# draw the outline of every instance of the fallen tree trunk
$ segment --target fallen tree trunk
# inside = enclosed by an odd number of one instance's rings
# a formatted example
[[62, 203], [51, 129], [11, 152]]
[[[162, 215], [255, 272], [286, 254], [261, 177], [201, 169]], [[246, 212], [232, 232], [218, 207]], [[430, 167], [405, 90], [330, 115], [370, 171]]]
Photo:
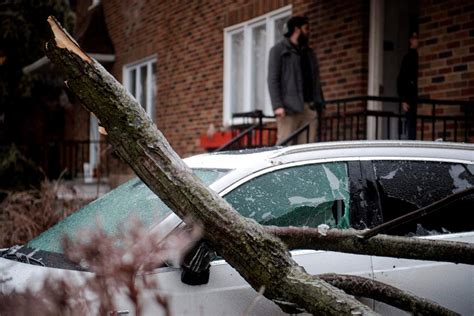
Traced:
[[54, 35], [46, 46], [46, 54], [65, 74], [67, 79], [66, 83], [87, 109], [93, 112], [107, 132], [109, 140], [118, 154], [125, 160], [148, 187], [155, 193], [181, 218], [199, 222], [203, 225], [205, 236], [215, 248], [246, 280], [255, 289], [265, 288], [264, 295], [284, 308], [291, 306], [297, 306], [313, 314], [374, 314], [371, 310], [353, 297], [325, 282], [308, 274], [292, 259], [285, 246], [279, 239], [265, 232], [262, 226], [251, 220], [241, 217], [231, 206], [215, 193], [209, 190], [190, 170], [173, 150], [165, 138], [148, 117], [138, 102], [99, 64], [86, 55], [64, 30], [59, 25], [55, 19], [50, 17], [48, 21]]
[[46, 48], [47, 56], [63, 70], [67, 78], [66, 84], [75, 94], [86, 108], [95, 114], [106, 131], [110, 142], [116, 151], [132, 168], [148, 187], [162, 199], [177, 215], [189, 222], [198, 222], [204, 226], [204, 236], [212, 245], [246, 280], [256, 290], [264, 288], [264, 296], [272, 300], [285, 310], [302, 309], [314, 314], [373, 314], [372, 310], [344, 292], [317, 277], [309, 275], [292, 259], [283, 242], [254, 221], [241, 216], [217, 194], [209, 190], [189, 169], [172, 149], [162, 134], [148, 117], [140, 105], [102, 66], [86, 55], [53, 18], [48, 18], [53, 34]]

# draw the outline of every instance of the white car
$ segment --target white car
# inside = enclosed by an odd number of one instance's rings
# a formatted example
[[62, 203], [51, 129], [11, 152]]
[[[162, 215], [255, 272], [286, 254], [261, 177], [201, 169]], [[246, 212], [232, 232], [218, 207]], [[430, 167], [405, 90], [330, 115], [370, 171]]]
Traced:
[[[204, 154], [188, 158], [184, 160], [203, 181], [222, 196], [241, 214], [267, 225], [290, 226], [317, 226], [324, 223], [332, 227], [361, 229], [372, 227], [438, 200], [453, 193], [474, 186], [474, 145], [440, 142], [380, 141], [351, 141]], [[138, 179], [133, 179], [86, 206], [29, 242], [21, 251], [26, 254], [34, 249], [38, 250], [32, 258], [40, 260], [45, 266], [12, 261], [5, 250], [0, 261], [0, 268], [9, 267], [4, 272], [11, 281], [0, 285], [3, 292], [25, 289], [35, 283], [39, 276], [49, 272], [58, 273], [66, 269], [75, 269], [62, 260], [61, 240], [64, 233], [74, 238], [80, 230], [95, 225], [98, 216], [106, 231], [113, 234], [132, 212], [151, 227], [170, 232], [183, 222]], [[464, 315], [474, 315], [474, 267], [470, 265], [347, 254], [323, 251], [295, 250], [291, 254], [310, 274], [333, 273], [356, 274], [387, 283], [433, 301]], [[250, 315], [277, 315], [283, 313], [277, 305], [264, 298], [254, 302], [257, 294], [233, 268], [222, 259], [211, 262], [209, 282], [196, 286], [181, 283], [181, 269], [168, 267], [157, 268], [154, 272], [164, 293], [169, 294], [171, 314], [176, 315], [242, 315], [251, 304]], [[468, 196], [450, 205], [449, 209], [398, 227], [385, 233], [474, 243], [474, 223], [471, 216], [474, 211], [474, 196]], [[398, 314], [403, 312], [380, 303], [367, 301], [378, 312]], [[134, 312], [125, 302], [121, 309], [125, 314]]]

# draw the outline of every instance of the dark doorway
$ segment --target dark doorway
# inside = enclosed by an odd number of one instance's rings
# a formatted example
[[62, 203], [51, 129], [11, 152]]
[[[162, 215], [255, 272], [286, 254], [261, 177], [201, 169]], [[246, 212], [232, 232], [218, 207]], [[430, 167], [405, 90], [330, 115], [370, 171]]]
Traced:
[[[384, 29], [383, 52], [383, 88], [382, 95], [396, 98], [397, 94], [396, 80], [403, 56], [408, 51], [409, 47], [408, 41], [410, 33], [418, 30], [419, 4], [419, 0], [386, 0], [384, 3]], [[398, 120], [392, 117], [390, 135], [384, 135], [385, 139], [398, 139]], [[399, 105], [394, 103], [384, 103], [382, 108], [383, 110], [398, 113], [399, 109]], [[402, 138], [407, 137], [403, 133], [404, 129], [402, 127]], [[388, 132], [384, 131], [385, 134]]]

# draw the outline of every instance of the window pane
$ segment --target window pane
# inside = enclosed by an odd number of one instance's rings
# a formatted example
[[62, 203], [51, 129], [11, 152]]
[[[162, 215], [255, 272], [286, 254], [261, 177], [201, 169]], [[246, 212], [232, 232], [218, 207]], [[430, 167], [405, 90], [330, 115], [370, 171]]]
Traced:
[[349, 193], [347, 168], [345, 163], [329, 163], [327, 164], [309, 165], [277, 170], [253, 179], [226, 195], [225, 199], [242, 215], [254, 219], [258, 222], [266, 225], [289, 226], [308, 226], [315, 227], [323, 223], [332, 227], [349, 228]]
[[80, 233], [85, 230], [89, 229], [94, 229], [99, 223], [101, 228], [108, 234], [116, 234], [128, 226], [132, 219], [139, 219], [141, 223], [147, 227], [151, 227], [155, 224], [165, 219], [172, 211], [139, 179], [135, 178], [111, 191], [99, 199], [92, 202], [60, 222], [28, 243], [28, 247], [37, 248], [47, 251], [63, 253], [62, 244], [63, 237], [66, 235], [74, 241], [79, 241], [85, 236]]
[[[474, 176], [464, 164], [423, 161], [374, 161], [375, 172], [384, 222], [388, 221], [435, 202], [451, 194], [474, 186]], [[471, 218], [474, 212], [472, 206], [474, 202], [474, 196], [469, 196], [445, 206], [434, 213], [406, 224], [396, 227], [386, 233], [398, 235], [423, 235], [469, 231], [474, 230], [474, 222], [466, 219]]]
[[[162, 221], [172, 212], [162, 200], [157, 196], [139, 179], [135, 178], [111, 191], [101, 198], [94, 201], [84, 207], [58, 223], [28, 243], [28, 247], [37, 248], [46, 251], [63, 253], [62, 241], [65, 234], [74, 241], [78, 241], [81, 236], [81, 232], [85, 229], [94, 229], [99, 222], [102, 229], [108, 234], [116, 234], [134, 219], [138, 219], [147, 227], [152, 227]], [[199, 169], [194, 171], [198, 177], [207, 184], [211, 184], [231, 170], [221, 169]]]
[[136, 98], [136, 69], [133, 69], [129, 71], [129, 84], [128, 89], [131, 94]]
[[231, 171], [231, 169], [193, 169], [194, 174], [196, 174], [206, 185], [210, 185], [211, 184]]
[[147, 103], [146, 99], [147, 93], [147, 75], [148, 77], [147, 65], [144, 65], [140, 67], [140, 88], [141, 86], [139, 101], [142, 106], [146, 111], [147, 108]]
[[151, 66], [151, 88], [150, 86], [151, 92], [151, 105], [150, 103], [151, 109], [152, 119], [156, 118], [155, 117], [155, 105], [156, 89], [156, 62], [153, 62]]
[[264, 110], [265, 102], [266, 80], [265, 81], [266, 57], [266, 25], [263, 25], [253, 28], [252, 33], [252, 63], [251, 67], [252, 71], [251, 85], [252, 93], [252, 109], [257, 109]]
[[290, 18], [288, 17], [285, 17], [277, 19], [274, 22], [274, 43], [276, 43], [283, 39], [284, 38], [283, 33], [283, 29], [284, 23]]
[[238, 32], [240, 33], [233, 34], [231, 38], [231, 81], [230, 85], [231, 93], [231, 113], [244, 112], [243, 96], [244, 64], [244, 36], [243, 32]]

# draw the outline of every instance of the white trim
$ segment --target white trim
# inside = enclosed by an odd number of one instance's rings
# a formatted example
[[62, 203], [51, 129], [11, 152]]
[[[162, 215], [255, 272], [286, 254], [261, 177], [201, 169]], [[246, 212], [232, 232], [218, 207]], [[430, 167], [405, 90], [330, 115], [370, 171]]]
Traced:
[[[224, 72], [223, 76], [224, 80], [223, 87], [223, 125], [228, 126], [233, 123], [243, 123], [244, 119], [236, 119], [232, 122], [232, 99], [232, 90], [233, 86], [231, 81], [232, 77], [232, 36], [239, 32], [243, 32], [244, 39], [243, 48], [243, 88], [243, 100], [242, 111], [252, 111], [256, 108], [253, 102], [253, 96], [252, 91], [255, 85], [253, 82], [252, 74], [253, 56], [252, 51], [253, 29], [260, 26], [265, 25], [266, 30], [265, 53], [264, 78], [267, 78], [267, 60], [269, 52], [274, 43], [274, 21], [284, 17], [290, 17], [292, 13], [292, 5], [288, 5], [278, 9], [244, 22], [225, 28], [224, 29]], [[272, 108], [270, 103], [270, 99], [265, 79], [265, 89], [263, 111], [265, 115], [272, 115]]]
[[230, 59], [231, 55], [230, 51], [231, 41], [230, 36], [224, 31], [224, 56], [223, 79], [223, 118], [223, 126], [227, 126], [227, 122], [231, 122], [231, 116], [229, 111], [225, 111], [226, 104], [230, 104], [230, 98], [231, 100], [230, 91], [230, 79], [229, 81], [230, 73], [230, 63], [225, 61]]
[[[380, 87], [383, 83], [383, 48], [384, 26], [384, 0], [371, 0], [370, 5], [370, 21], [369, 48], [368, 67], [369, 71], [368, 78], [368, 95], [374, 96], [378, 96], [380, 91]], [[367, 117], [367, 139], [370, 140], [376, 139], [377, 132], [375, 129], [377, 118], [371, 117]], [[367, 101], [367, 110], [380, 110], [381, 106], [380, 102]], [[381, 123], [378, 128], [382, 128]]]
[[[44, 56], [32, 63], [22, 68], [22, 70], [24, 74], [28, 74], [33, 72], [51, 63], [48, 57]], [[95, 60], [100, 63], [110, 63], [115, 61], [115, 55], [113, 54], [103, 54], [87, 53], [88, 57], [89, 56]]]
[[[245, 26], [244, 25], [255, 23], [255, 22], [267, 17], [272, 18], [277, 18], [277, 15], [281, 15], [283, 16], [286, 11], [292, 11], [292, 6], [291, 4], [286, 6], [269, 12], [262, 15], [246, 21], [224, 28], [224, 36], [226, 32], [234, 31], [232, 30], [238, 28]], [[292, 12], [289, 13], [292, 14]]]
[[87, 55], [91, 56], [90, 57], [101, 63], [111, 62], [115, 62], [115, 55], [113, 54], [101, 54], [91, 53]]
[[90, 124], [89, 135], [90, 144], [89, 145], [89, 162], [84, 164], [83, 168], [84, 176], [84, 183], [93, 183], [95, 179], [94, 178], [94, 170], [97, 170], [100, 162], [100, 146], [99, 142], [100, 138], [99, 132], [98, 130], [99, 126], [97, 117], [91, 112], [89, 116], [90, 116], [89, 120]]
[[243, 111], [247, 112], [251, 111], [251, 99], [252, 95], [251, 91], [252, 87], [251, 83], [252, 81], [251, 75], [252, 69], [252, 51], [253, 45], [251, 35], [252, 37], [252, 25], [248, 24], [244, 28], [244, 54], [243, 65], [244, 69], [243, 76], [244, 80], [243, 91], [244, 96], [243, 97]]
[[45, 56], [42, 57], [29, 65], [25, 66], [22, 70], [24, 74], [28, 74], [46, 65], [51, 62], [50, 61], [49, 58]]
[[158, 58], [157, 54], [154, 54], [152, 55], [138, 59], [132, 62], [126, 64], [124, 67], [134, 67], [139, 65], [150, 61], [153, 59], [157, 60], [156, 59]]
[[102, 0], [92, 0], [92, 4], [88, 7], [88, 10], [91, 10], [99, 5], [100, 5], [101, 1]]
[[152, 81], [152, 70], [153, 72], [152, 64], [154, 63], [148, 63], [147, 66], [147, 74], [148, 72], [147, 80], [148, 90], [147, 88], [147, 93], [145, 96], [147, 104], [150, 104], [149, 110], [149, 112], [147, 108], [147, 113], [153, 120], [153, 108], [154, 104], [152, 104], [152, 94], [154, 89], [153, 87], [154, 83]]

